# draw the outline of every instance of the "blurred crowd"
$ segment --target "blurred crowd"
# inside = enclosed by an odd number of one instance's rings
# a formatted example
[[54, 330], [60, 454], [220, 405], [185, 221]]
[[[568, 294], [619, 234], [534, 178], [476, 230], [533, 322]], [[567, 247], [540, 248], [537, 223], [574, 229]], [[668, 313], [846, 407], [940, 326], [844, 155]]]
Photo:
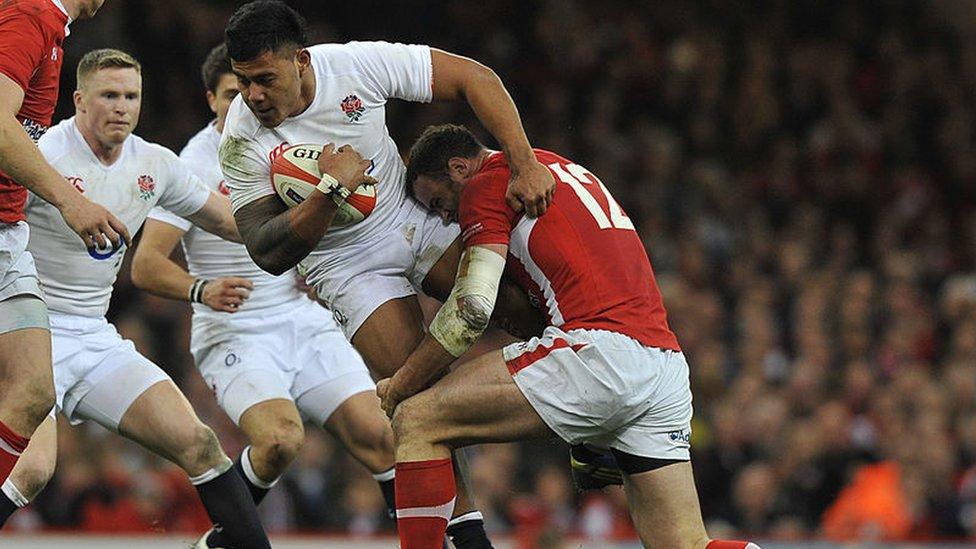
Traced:
[[[513, 93], [532, 143], [568, 156], [600, 176], [638, 226], [661, 286], [671, 322], [690, 361], [696, 413], [693, 428], [693, 457], [705, 521], [715, 536], [747, 535], [781, 539], [976, 539], [976, 56], [976, 5], [969, 0], [823, 2], [810, 0], [613, 2], [458, 0], [448, 3], [366, 1], [353, 4], [290, 1], [308, 18], [315, 42], [378, 39], [426, 43], [473, 57], [496, 69]], [[180, 471], [94, 426], [69, 427], [62, 422], [59, 473], [31, 510], [15, 515], [10, 527], [202, 531], [208, 523]], [[146, 90], [141, 135], [178, 149], [208, 118], [196, 69], [237, 3], [197, 0], [110, 0], [97, 19], [72, 28], [60, 114], [70, 115], [71, 63], [93, 46], [122, 47], [144, 62]], [[493, 532], [515, 533], [529, 545], [556, 546], [563, 535], [603, 539], [633, 536], [621, 490], [576, 494], [569, 481], [566, 445], [556, 442], [476, 447], [467, 453], [475, 490]], [[369, 474], [319, 429], [309, 428], [303, 453], [261, 507], [269, 531], [328, 531], [367, 535], [391, 530], [380, 493]], [[138, 293], [123, 274], [118, 282], [110, 316], [138, 347], [171, 373], [232, 454], [244, 444], [196, 373], [187, 352], [189, 307]], [[465, 105], [417, 106], [394, 102], [387, 109], [390, 131], [404, 151], [427, 123], [477, 123]], [[504, 342], [497, 334], [481, 348]]]

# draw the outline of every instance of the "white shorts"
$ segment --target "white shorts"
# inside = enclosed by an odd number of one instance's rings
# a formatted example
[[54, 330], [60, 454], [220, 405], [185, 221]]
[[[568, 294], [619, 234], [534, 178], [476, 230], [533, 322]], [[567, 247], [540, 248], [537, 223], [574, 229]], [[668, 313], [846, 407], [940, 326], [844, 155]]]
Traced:
[[460, 234], [457, 224], [446, 224], [436, 215], [429, 212], [414, 200], [408, 198], [403, 205], [404, 211], [395, 229], [383, 237], [371, 243], [350, 245], [329, 253], [327, 257], [312, 255], [306, 261], [309, 280], [333, 314], [337, 322], [350, 340], [367, 318], [382, 304], [393, 299], [413, 295], [418, 292], [429, 271]]
[[22, 221], [12, 224], [0, 223], [0, 303], [14, 296], [29, 294], [44, 300], [44, 295], [40, 287], [34, 262], [32, 255], [26, 250], [29, 239], [29, 225]]
[[151, 386], [161, 381], [170, 380], [169, 376], [151, 361], [139, 353], [132, 342], [121, 338], [115, 327], [105, 319], [52, 313], [50, 317], [51, 326], [56, 405], [74, 425], [90, 418], [112, 431], [118, 431], [118, 425], [124, 414], [135, 400]]
[[204, 379], [213, 390], [219, 404], [235, 423], [239, 423], [241, 415], [253, 405], [272, 399], [293, 400], [303, 417], [321, 426], [346, 399], [361, 392], [375, 390], [375, 386], [362, 359], [337, 327], [329, 311], [303, 297], [283, 306], [249, 315], [238, 313], [216, 317], [194, 315], [191, 342], [191, 352]]
[[586, 443], [602, 448], [612, 448], [637, 456], [661, 459], [688, 460], [692, 407], [688, 365], [682, 353], [643, 346], [638, 341], [610, 331], [577, 329], [566, 332], [554, 327], [546, 327], [542, 337], [504, 347], [505, 360], [516, 384], [539, 415], [555, 433], [570, 444]]

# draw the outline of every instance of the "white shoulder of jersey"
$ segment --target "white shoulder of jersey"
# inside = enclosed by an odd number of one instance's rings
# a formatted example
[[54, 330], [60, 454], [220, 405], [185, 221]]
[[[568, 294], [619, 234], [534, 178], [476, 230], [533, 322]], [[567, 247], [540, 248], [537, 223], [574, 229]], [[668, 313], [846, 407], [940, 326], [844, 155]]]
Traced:
[[307, 48], [312, 55], [316, 70], [322, 72], [315, 75], [325, 79], [357, 74], [364, 82], [370, 82], [380, 98], [396, 98], [418, 102], [428, 102], [432, 101], [432, 64], [430, 47], [425, 45], [412, 45], [379, 41], [354, 41], [343, 44], [321, 44]]

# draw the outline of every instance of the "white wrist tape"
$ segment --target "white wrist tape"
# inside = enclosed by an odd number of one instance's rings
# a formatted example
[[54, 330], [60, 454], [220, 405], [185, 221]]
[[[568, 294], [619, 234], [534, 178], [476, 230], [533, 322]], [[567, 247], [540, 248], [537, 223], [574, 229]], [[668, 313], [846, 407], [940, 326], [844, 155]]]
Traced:
[[487, 327], [496, 301], [499, 283], [505, 267], [505, 258], [495, 252], [480, 246], [473, 246], [464, 251], [460, 260], [456, 281], [451, 293], [433, 320], [430, 326], [429, 332], [449, 353], [456, 357], [461, 356], [474, 344]]
[[350, 196], [351, 192], [340, 184], [336, 178], [327, 173], [323, 173], [319, 183], [316, 185], [316, 189], [328, 196], [340, 207], [346, 200]]

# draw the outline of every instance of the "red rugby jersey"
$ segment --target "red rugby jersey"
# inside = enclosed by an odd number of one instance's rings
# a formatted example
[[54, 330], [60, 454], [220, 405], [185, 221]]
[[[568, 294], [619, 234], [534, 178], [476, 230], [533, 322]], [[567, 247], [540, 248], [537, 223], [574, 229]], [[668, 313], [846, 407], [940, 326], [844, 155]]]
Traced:
[[666, 312], [646, 251], [630, 220], [597, 177], [581, 166], [554, 153], [535, 149], [536, 158], [551, 170], [558, 183], [551, 206], [543, 216], [533, 219], [511, 210], [504, 199], [511, 173], [503, 153], [492, 153], [461, 193], [458, 216], [465, 246], [481, 244], [506, 244], [509, 248], [506, 269], [530, 295], [530, 299], [547, 317], [549, 324], [567, 330], [582, 328], [606, 330], [624, 334], [650, 347], [680, 350], [677, 338], [668, 326]]
[[[63, 57], [62, 43], [67, 34], [68, 16], [60, 4], [50, 0], [0, 0], [0, 72], [14, 81], [24, 90], [25, 96], [17, 118], [23, 125], [28, 134], [36, 141], [50, 125], [57, 101], [60, 71]], [[11, 223], [25, 219], [24, 209], [28, 191], [0, 171], [0, 222]]]

